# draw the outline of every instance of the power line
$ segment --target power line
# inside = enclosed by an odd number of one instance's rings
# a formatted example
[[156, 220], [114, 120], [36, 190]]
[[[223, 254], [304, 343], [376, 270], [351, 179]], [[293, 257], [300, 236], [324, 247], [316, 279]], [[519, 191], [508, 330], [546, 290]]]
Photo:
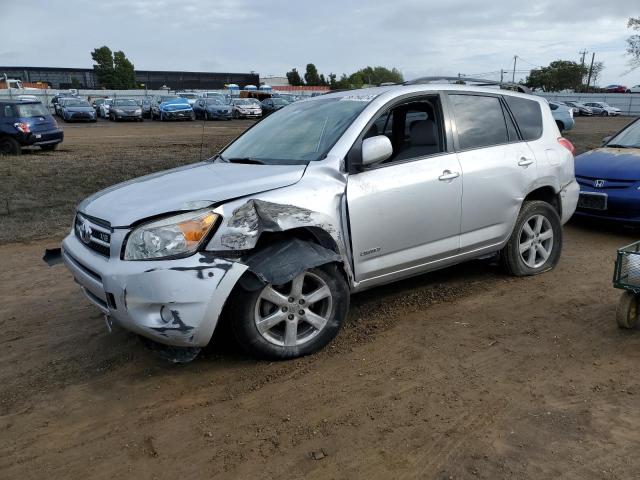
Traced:
[[520, 60], [527, 64], [528, 64], [537, 68], [542, 68], [542, 67], [529, 61], [528, 61], [520, 56], [519, 55], [515, 55], [515, 57], [516, 57]]

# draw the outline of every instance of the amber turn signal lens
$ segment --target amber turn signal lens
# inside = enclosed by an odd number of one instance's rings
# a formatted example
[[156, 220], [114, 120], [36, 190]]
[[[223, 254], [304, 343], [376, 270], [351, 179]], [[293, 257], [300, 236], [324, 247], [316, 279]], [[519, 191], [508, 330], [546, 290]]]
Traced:
[[187, 220], [176, 225], [182, 232], [186, 241], [188, 242], [199, 243], [207, 234], [217, 219], [217, 215], [211, 212], [207, 212], [201, 216], [193, 219]]

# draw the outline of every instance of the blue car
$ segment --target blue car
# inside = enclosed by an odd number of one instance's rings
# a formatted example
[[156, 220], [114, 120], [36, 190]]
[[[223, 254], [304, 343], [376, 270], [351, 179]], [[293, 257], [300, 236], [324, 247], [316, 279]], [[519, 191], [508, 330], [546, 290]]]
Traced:
[[605, 138], [603, 146], [580, 155], [575, 159], [575, 175], [580, 187], [580, 193], [577, 210], [574, 215], [611, 220], [631, 224], [640, 224], [640, 119], [637, 119], [612, 137]]
[[5, 99], [0, 99], [0, 155], [8, 154], [19, 155], [24, 146], [36, 146], [44, 150], [54, 150], [63, 139], [63, 133], [46, 107], [40, 101], [25, 101]]
[[174, 120], [195, 120], [195, 115], [191, 105], [186, 98], [177, 97], [177, 98], [168, 100], [161, 103], [158, 107], [158, 117], [161, 121]]

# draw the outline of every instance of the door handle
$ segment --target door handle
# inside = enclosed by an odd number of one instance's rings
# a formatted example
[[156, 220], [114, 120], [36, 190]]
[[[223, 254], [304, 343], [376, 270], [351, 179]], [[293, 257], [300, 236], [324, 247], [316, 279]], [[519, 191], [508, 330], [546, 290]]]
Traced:
[[525, 167], [530, 165], [534, 163], [534, 161], [525, 157], [521, 157], [521, 158], [518, 163], [519, 166]]
[[437, 178], [441, 181], [447, 181], [452, 180], [460, 176], [459, 172], [452, 172], [449, 170], [444, 170], [441, 176]]

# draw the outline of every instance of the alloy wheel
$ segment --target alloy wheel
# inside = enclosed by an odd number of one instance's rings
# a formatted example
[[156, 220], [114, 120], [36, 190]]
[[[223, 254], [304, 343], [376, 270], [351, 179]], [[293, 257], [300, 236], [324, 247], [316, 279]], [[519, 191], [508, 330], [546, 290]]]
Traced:
[[521, 260], [530, 268], [538, 268], [545, 264], [552, 252], [553, 246], [553, 229], [549, 220], [544, 216], [540, 214], [535, 214], [523, 223], [522, 227], [519, 234], [519, 252]]
[[304, 271], [287, 284], [277, 286], [269, 284], [263, 288], [256, 302], [254, 313], [255, 326], [264, 339], [275, 345], [287, 347], [300, 346], [312, 340], [324, 329], [328, 322], [332, 313], [333, 303], [332, 293], [327, 283], [318, 275], [308, 271]]

